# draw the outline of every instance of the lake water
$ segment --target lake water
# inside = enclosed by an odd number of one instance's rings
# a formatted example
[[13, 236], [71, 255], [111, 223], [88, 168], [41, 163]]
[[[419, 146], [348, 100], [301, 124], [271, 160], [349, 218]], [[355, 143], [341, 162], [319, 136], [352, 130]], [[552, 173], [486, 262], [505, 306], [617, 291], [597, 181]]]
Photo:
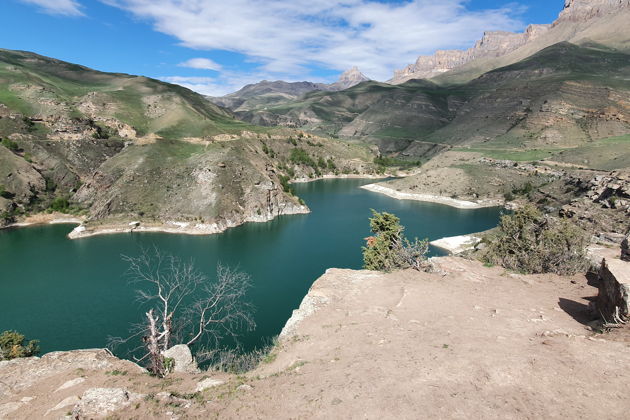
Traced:
[[[40, 340], [42, 351], [105, 347], [108, 336], [127, 336], [130, 324], [142, 320], [142, 311], [135, 300], [134, 288], [125, 276], [127, 266], [120, 255], [138, 256], [142, 248], [156, 246], [162, 251], [195, 261], [196, 267], [212, 278], [218, 262], [245, 271], [251, 276], [253, 285], [246, 298], [255, 306], [256, 329], [243, 335], [241, 339], [245, 348], [250, 348], [279, 333], [293, 310], [297, 308], [313, 282], [330, 267], [359, 269], [362, 264], [361, 247], [369, 233], [370, 209], [395, 213], [406, 228], [406, 236], [434, 239], [485, 230], [497, 225], [500, 212], [499, 208], [463, 210], [437, 204], [397, 200], [358, 188], [370, 180], [323, 180], [294, 186], [295, 191], [311, 208], [312, 214], [283, 216], [267, 223], [249, 223], [217, 235], [195, 236], [152, 233], [134, 233], [98, 236], [71, 241], [65, 237], [73, 225], [46, 225], [0, 231], [0, 331], [13, 329]], [[432, 255], [439, 255], [439, 251], [431, 249]]]

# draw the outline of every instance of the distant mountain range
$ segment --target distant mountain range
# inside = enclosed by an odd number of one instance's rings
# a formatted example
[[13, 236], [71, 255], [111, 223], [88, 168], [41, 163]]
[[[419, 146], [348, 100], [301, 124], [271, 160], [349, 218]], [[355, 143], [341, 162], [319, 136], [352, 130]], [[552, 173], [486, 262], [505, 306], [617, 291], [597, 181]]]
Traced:
[[420, 56], [414, 63], [394, 72], [394, 77], [387, 82], [394, 84], [399, 84], [411, 79], [434, 79], [443, 83], [468, 81], [487, 71], [519, 61], [534, 53], [559, 42], [568, 41], [575, 44], [597, 43], [626, 50], [630, 48], [630, 34], [628, 30], [630, 23], [630, 0], [566, 0], [564, 9], [553, 24], [531, 25], [522, 33], [515, 33], [500, 31], [487, 32], [472, 48], [465, 50], [439, 50], [429, 56]]
[[307, 81], [300, 82], [268, 81], [264, 80], [258, 83], [247, 85], [238, 91], [222, 97], [206, 97], [212, 102], [216, 104], [235, 111], [249, 111], [257, 109], [263, 109], [270, 106], [275, 106], [300, 97], [306, 93], [314, 91], [338, 91], [350, 88], [362, 82], [370, 80], [366, 76], [361, 73], [356, 66], [342, 73], [337, 82], [331, 84], [307, 82]]

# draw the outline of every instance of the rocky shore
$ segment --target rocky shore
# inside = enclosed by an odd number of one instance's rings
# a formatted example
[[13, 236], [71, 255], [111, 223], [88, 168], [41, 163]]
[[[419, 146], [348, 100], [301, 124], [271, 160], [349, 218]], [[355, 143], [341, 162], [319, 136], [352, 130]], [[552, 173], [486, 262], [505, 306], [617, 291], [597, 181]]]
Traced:
[[140, 232], [155, 232], [175, 234], [198, 235], [209, 235], [223, 232], [230, 228], [236, 227], [248, 222], [263, 223], [272, 220], [276, 217], [282, 215], [307, 214], [311, 210], [305, 205], [295, 205], [287, 205], [274, 214], [253, 214], [239, 220], [235, 220], [223, 219], [217, 222], [209, 223], [199, 223], [184, 221], [165, 221], [160, 223], [156, 222], [131, 221], [123, 222], [107, 222], [96, 224], [82, 224], [73, 229], [67, 236], [71, 239], [78, 239], [101, 235]]

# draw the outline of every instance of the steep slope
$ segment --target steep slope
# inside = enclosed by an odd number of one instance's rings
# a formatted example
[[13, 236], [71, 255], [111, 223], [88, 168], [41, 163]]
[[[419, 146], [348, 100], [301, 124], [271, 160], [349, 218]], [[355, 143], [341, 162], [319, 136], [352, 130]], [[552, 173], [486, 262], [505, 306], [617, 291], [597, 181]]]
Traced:
[[[0, 50], [0, 101], [13, 112], [18, 112], [35, 124], [36, 132], [52, 140], [82, 138], [105, 133], [131, 139], [154, 135], [175, 138], [209, 136], [228, 132], [237, 133], [248, 127], [234, 119], [230, 113], [206, 101], [199, 95], [187, 89], [140, 76], [105, 73], [31, 53], [18, 51]], [[0, 136], [6, 135], [11, 119], [0, 123]]]
[[485, 147], [512, 148], [558, 148], [578, 146], [597, 139], [630, 133], [630, 80], [630, 55], [597, 46], [580, 47], [567, 43], [561, 43], [550, 47], [518, 63], [489, 72], [465, 85], [449, 88], [448, 91], [459, 90], [468, 97], [465, 104], [458, 110], [455, 118], [446, 126], [430, 134], [424, 140], [452, 144], [468, 144], [487, 143]]
[[402, 85], [396, 86], [375, 82], [367, 82], [339, 92], [314, 92], [307, 94], [301, 99], [262, 111], [239, 113], [239, 117], [255, 124], [272, 126], [279, 125], [290, 127], [299, 127], [319, 134], [335, 136], [375, 143], [384, 151], [391, 151], [403, 149], [411, 142], [445, 125], [454, 116], [452, 110], [458, 100], [457, 95], [445, 96], [443, 88], [426, 81], [412, 81]]
[[338, 91], [350, 88], [358, 84], [369, 80], [366, 76], [361, 73], [358, 68], [354, 67], [341, 74], [337, 82], [330, 84], [306, 82], [264, 81], [254, 84], [247, 85], [238, 91], [222, 97], [206, 97], [207, 99], [216, 104], [237, 112], [242, 112], [265, 109], [269, 107], [277, 106], [297, 99], [308, 92], [319, 91]]
[[488, 71], [517, 62], [551, 45], [566, 41], [579, 45], [595, 43], [630, 52], [630, 0], [566, 0], [564, 9], [554, 23], [549, 25], [531, 25], [522, 33], [496, 32], [487, 32], [475, 46], [467, 50], [437, 51], [433, 56], [420, 56], [416, 62], [396, 72], [390, 82], [396, 84], [415, 78], [433, 78], [436, 82], [445, 84], [466, 82]]
[[[284, 176], [313, 177], [336, 171], [375, 171], [368, 148], [348, 145], [329, 139], [312, 137], [293, 130], [256, 127], [235, 119], [232, 113], [209, 102], [199, 94], [184, 88], [144, 77], [101, 72], [27, 52], [0, 50], [0, 226], [40, 211], [70, 212], [84, 217], [92, 224], [118, 223], [132, 219], [154, 224], [195, 222], [204, 226], [202, 232], [216, 231], [248, 221], [268, 220], [280, 214], [308, 211], [288, 190]], [[302, 161], [290, 162], [291, 149], [303, 149]], [[271, 143], [281, 143], [277, 153], [269, 153]], [[321, 167], [316, 164], [321, 159], [332, 162]]]
[[628, 100], [630, 89], [630, 55], [597, 45], [578, 46], [567, 43], [559, 43], [515, 64], [494, 70], [466, 84], [442, 86], [424, 80], [413, 80], [396, 86], [372, 82], [362, 84], [341, 92], [311, 92], [299, 100], [263, 111], [240, 114], [245, 120], [262, 125], [285, 125], [377, 144], [383, 152], [400, 152], [405, 156], [425, 158], [451, 145], [489, 142], [499, 148], [542, 147], [572, 147], [599, 138], [622, 135], [630, 132], [630, 112]]

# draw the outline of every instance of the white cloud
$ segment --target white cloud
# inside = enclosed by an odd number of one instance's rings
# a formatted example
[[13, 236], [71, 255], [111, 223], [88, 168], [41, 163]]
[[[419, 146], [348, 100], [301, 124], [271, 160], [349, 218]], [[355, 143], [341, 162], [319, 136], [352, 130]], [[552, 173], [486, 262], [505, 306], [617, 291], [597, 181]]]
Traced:
[[76, 0], [18, 0], [24, 3], [38, 6], [46, 13], [54, 15], [77, 16], [83, 16], [80, 3]]
[[205, 58], [193, 58], [181, 63], [177, 66], [183, 67], [187, 67], [197, 69], [201, 69], [217, 71], [221, 70], [222, 66], [219, 64], [209, 59]]
[[306, 78], [313, 67], [341, 71], [356, 65], [368, 76], [377, 80], [389, 79], [394, 71], [414, 61], [418, 55], [433, 53], [436, 49], [469, 48], [487, 30], [521, 30], [525, 25], [517, 18], [524, 9], [513, 4], [502, 8], [477, 11], [466, 9], [467, 0], [406, 0], [396, 3], [384, 3], [373, 0], [232, 0], [228, 2], [224, 0], [100, 0], [108, 4], [125, 10], [152, 23], [155, 30], [176, 37], [183, 46], [199, 50], [226, 50], [244, 54], [248, 60], [257, 64], [257, 71], [278, 78]]

